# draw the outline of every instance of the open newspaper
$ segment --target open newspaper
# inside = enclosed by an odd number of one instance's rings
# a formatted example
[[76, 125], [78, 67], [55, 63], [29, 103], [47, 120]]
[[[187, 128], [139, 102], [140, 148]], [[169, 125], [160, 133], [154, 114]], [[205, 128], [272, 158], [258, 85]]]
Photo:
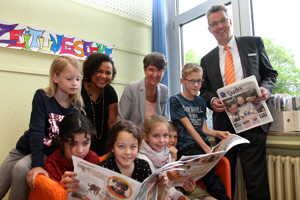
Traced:
[[74, 156], [72, 156], [73, 163], [74, 167], [74, 172], [78, 174], [76, 178], [80, 180], [80, 187], [78, 191], [70, 193], [68, 193], [68, 200], [79, 200], [77, 199], [86, 200], [136, 200], [134, 199], [143, 200], [152, 200], [157, 199], [157, 184], [156, 184], [159, 179], [159, 174], [162, 172], [167, 172], [182, 164], [179, 162], [173, 162], [166, 165], [151, 175], [142, 183], [121, 174], [105, 168], [96, 165]]
[[182, 186], [185, 181], [189, 178], [193, 178], [196, 181], [206, 175], [219, 161], [224, 155], [227, 151], [228, 151], [233, 147], [240, 144], [246, 143], [250, 143], [248, 140], [238, 135], [234, 134], [230, 134], [226, 139], [224, 139], [217, 145], [212, 149], [212, 153], [208, 154], [197, 155], [191, 156], [182, 156], [180, 160], [178, 161], [182, 163], [182, 166], [179, 167], [185, 169], [178, 172], [180, 173], [179, 177], [173, 182], [173, 186]]
[[272, 122], [273, 120], [272, 116], [266, 103], [264, 100], [256, 101], [256, 98], [260, 97], [261, 93], [255, 77], [256, 76], [251, 76], [224, 87], [217, 90], [217, 93], [222, 102], [226, 105], [226, 112], [236, 132], [239, 133], [261, 125]]

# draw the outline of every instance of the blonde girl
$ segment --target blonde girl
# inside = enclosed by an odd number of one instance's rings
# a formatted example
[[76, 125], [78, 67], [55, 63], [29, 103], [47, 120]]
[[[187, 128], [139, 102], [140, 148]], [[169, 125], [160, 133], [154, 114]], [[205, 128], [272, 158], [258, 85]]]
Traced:
[[[152, 172], [154, 172], [166, 164], [173, 161], [168, 147], [169, 140], [170, 126], [169, 122], [166, 117], [159, 115], [155, 114], [147, 118], [144, 123], [143, 128], [143, 136], [144, 140], [142, 142], [140, 150], [138, 156], [138, 158], [146, 160], [149, 164]], [[168, 196], [175, 200], [187, 200], [188, 198], [181, 193], [177, 191], [174, 187], [170, 187], [167, 191]], [[195, 185], [195, 181], [189, 179], [184, 185], [183, 188], [187, 191], [194, 189]], [[179, 174], [177, 170], [167, 172], [170, 181], [176, 180], [175, 179]]]
[[82, 75], [82, 68], [80, 63], [75, 58], [67, 56], [58, 56], [53, 62], [50, 69], [49, 78], [49, 86], [44, 89], [38, 89], [33, 97], [32, 106], [32, 110], [30, 119], [29, 128], [18, 141], [15, 148], [13, 148], [0, 167], [0, 199], [2, 199], [10, 187], [10, 192], [9, 199], [14, 199], [23, 200], [27, 199], [28, 191], [28, 185], [33, 191], [35, 186], [34, 183], [36, 175], [40, 173], [48, 176], [47, 172], [43, 168], [43, 164], [46, 157], [51, 155], [55, 149], [51, 145], [51, 141], [58, 133], [58, 129], [57, 122], [61, 121], [66, 114], [74, 113], [78, 113], [82, 106], [82, 101], [80, 95], [80, 83]]
[[[140, 182], [142, 182], [151, 174], [151, 170], [149, 164], [144, 160], [137, 158], [138, 151], [141, 143], [141, 135], [139, 130], [137, 126], [130, 121], [120, 120], [111, 129], [109, 138], [107, 144], [107, 148], [109, 152], [107, 159], [100, 163], [99, 165], [109, 169], [127, 176]], [[165, 174], [161, 174], [161, 178], [158, 184], [159, 191], [158, 192], [159, 199], [162, 199], [164, 195], [164, 190], [167, 184], [168, 180]]]

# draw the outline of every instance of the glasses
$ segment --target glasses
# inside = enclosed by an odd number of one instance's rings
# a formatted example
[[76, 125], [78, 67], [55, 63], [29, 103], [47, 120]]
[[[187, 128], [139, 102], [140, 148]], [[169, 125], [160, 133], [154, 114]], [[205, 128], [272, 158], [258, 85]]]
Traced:
[[189, 81], [187, 82], [191, 85], [195, 85], [196, 82], [198, 85], [199, 85], [203, 83], [204, 81], [204, 79], [195, 80], [191, 79], [193, 80], [189, 79], [183, 78], [184, 80]]
[[151, 73], [157, 72], [155, 73], [160, 74], [165, 70], [161, 69], [158, 69], [148, 68], [147, 70]]
[[228, 18], [223, 18], [219, 21], [215, 21], [210, 24], [209, 23], [209, 27], [213, 28], [218, 26], [220, 22], [221, 25], [223, 25], [228, 22]]

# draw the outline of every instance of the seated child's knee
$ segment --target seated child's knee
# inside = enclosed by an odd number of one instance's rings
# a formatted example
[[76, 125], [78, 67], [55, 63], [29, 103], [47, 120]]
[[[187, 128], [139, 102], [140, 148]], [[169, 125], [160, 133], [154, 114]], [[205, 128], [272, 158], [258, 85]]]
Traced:
[[17, 162], [13, 168], [12, 173], [13, 178], [17, 178], [19, 177], [23, 178], [26, 177], [27, 173], [29, 172], [31, 168], [30, 163], [28, 166], [28, 163], [26, 161], [24, 162], [23, 163], [21, 159], [19, 162]]

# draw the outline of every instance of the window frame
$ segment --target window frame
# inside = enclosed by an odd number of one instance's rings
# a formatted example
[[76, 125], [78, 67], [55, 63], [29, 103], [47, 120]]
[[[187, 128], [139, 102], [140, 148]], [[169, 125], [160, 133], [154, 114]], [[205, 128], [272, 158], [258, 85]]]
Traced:
[[181, 85], [179, 81], [181, 77], [181, 68], [184, 64], [184, 52], [182, 46], [182, 26], [187, 23], [201, 17], [206, 17], [205, 15], [206, 9], [215, 4], [232, 4], [232, 17], [234, 25], [234, 36], [253, 36], [253, 30], [251, 0], [209, 0], [181, 14], [177, 15], [178, 11], [178, 5], [177, 0], [165, 0], [166, 16], [166, 26], [167, 44], [167, 48], [168, 68], [169, 66], [168, 74], [168, 78], [169, 96], [172, 96], [182, 91]]

